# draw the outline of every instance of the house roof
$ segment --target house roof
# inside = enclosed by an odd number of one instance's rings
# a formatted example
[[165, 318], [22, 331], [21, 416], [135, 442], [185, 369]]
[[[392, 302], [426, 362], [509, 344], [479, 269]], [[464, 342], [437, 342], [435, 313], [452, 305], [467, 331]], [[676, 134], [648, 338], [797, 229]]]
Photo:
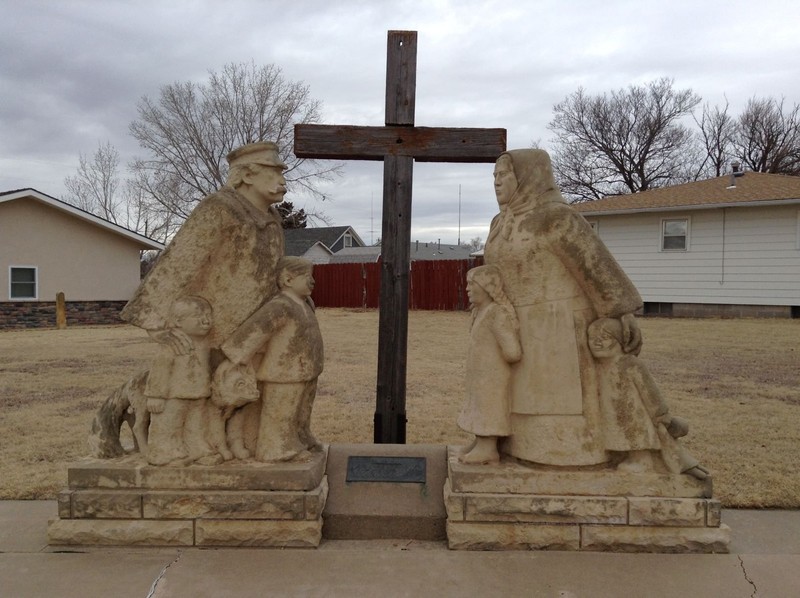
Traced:
[[667, 211], [692, 210], [731, 207], [760, 206], [793, 203], [800, 203], [800, 177], [754, 172], [747, 172], [735, 177], [733, 187], [731, 174], [724, 176], [631, 194], [603, 198], [595, 201], [573, 204], [572, 208], [586, 216], [594, 216], [654, 211]]
[[300, 256], [304, 254], [316, 243], [321, 243], [330, 249], [346, 232], [350, 232], [363, 246], [363, 243], [360, 238], [350, 226], [340, 226], [336, 227], [328, 227], [289, 229], [284, 230], [285, 246], [285, 254], [291, 256]]
[[31, 188], [26, 188], [0, 192], [0, 203], [16, 200], [31, 199], [69, 214], [80, 219], [132, 240], [145, 249], [163, 250], [165, 245], [121, 226], [48, 195]]
[[[410, 261], [455, 260], [468, 259], [473, 256], [472, 249], [463, 246], [443, 244], [436, 242], [424, 242], [414, 241], [410, 247]], [[343, 248], [331, 256], [329, 263], [372, 263], [377, 262], [381, 255], [381, 246], [376, 246]]]
[[381, 246], [366, 246], [364, 247], [354, 247], [344, 248], [333, 254], [330, 259], [329, 263], [376, 263], [380, 257], [381, 253]]
[[411, 243], [410, 256], [411, 261], [418, 260], [429, 260], [468, 259], [472, 251], [470, 248], [458, 245], [452, 245], [435, 242], [425, 242], [415, 241]]

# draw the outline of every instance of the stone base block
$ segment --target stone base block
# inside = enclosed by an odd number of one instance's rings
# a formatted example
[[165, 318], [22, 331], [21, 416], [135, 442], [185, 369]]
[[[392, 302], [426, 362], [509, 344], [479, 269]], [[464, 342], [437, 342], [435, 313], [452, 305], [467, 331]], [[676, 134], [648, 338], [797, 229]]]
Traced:
[[580, 525], [544, 525], [520, 523], [454, 522], [448, 520], [446, 528], [449, 548], [456, 550], [580, 550]]
[[114, 459], [101, 459], [87, 458], [68, 467], [68, 484], [70, 489], [113, 489], [136, 488], [163, 490], [169, 489], [190, 490], [280, 490], [307, 491], [318, 487], [325, 472], [328, 451], [326, 446], [323, 451], [314, 452], [304, 461], [280, 463], [262, 463], [251, 460], [243, 461], [235, 460], [215, 466], [153, 466], [148, 464], [140, 454], [133, 454]]
[[194, 525], [192, 521], [164, 521], [119, 519], [115, 520], [85, 519], [59, 519], [50, 521], [48, 528], [49, 543], [55, 545], [95, 545], [144, 546], [192, 546], [194, 542]]
[[589, 551], [679, 553], [727, 553], [730, 540], [730, 528], [723, 524], [718, 527], [680, 527], [628, 526], [599, 526], [587, 525], [582, 527], [581, 549]]
[[449, 479], [444, 484], [444, 501], [447, 514], [448, 543], [451, 549], [484, 550], [550, 549], [592, 551], [690, 553], [726, 553], [730, 540], [730, 529], [720, 522], [720, 503], [710, 498], [711, 482], [697, 480], [688, 476], [619, 473], [610, 468], [597, 468], [586, 471], [563, 471], [506, 461], [499, 465], [471, 466], [460, 464], [452, 448], [448, 460]]
[[195, 546], [280, 547], [313, 548], [318, 546], [322, 537], [322, 517], [312, 521], [233, 520], [222, 520], [204, 519], [196, 521]]
[[712, 479], [701, 480], [685, 475], [650, 473], [634, 473], [620, 472], [609, 466], [597, 466], [593, 468], [563, 468], [522, 463], [506, 456], [499, 465], [469, 465], [458, 462], [456, 447], [448, 447], [448, 473], [453, 491], [460, 493], [490, 493], [536, 495], [616, 496], [649, 497], [657, 496], [683, 498], [710, 498], [712, 494]]
[[218, 466], [154, 467], [145, 463], [140, 456], [129, 456], [113, 460], [88, 460], [69, 468], [70, 487], [58, 495], [59, 518], [50, 524], [49, 537], [52, 544], [88, 545], [231, 546], [259, 546], [300, 547], [317, 546], [321, 540], [322, 516], [328, 494], [328, 478], [324, 475], [327, 455], [327, 447], [305, 461], [275, 464], [248, 462], [227, 463]]
[[[327, 473], [331, 487], [331, 496], [325, 507], [324, 515], [325, 521], [323, 532], [325, 539], [348, 540], [405, 539], [429, 541], [445, 540], [446, 534], [445, 526], [446, 514], [442, 498], [441, 489], [446, 479], [447, 467], [446, 447], [441, 445], [351, 444], [335, 444], [330, 447]], [[382, 481], [347, 482], [347, 475], [349, 457], [414, 457], [425, 461], [425, 483], [413, 483]]]

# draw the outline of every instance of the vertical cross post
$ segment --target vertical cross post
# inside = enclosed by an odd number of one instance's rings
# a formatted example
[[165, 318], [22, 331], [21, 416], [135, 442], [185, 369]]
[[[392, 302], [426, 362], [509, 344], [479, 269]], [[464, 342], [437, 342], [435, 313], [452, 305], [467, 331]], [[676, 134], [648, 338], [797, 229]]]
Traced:
[[[380, 295], [378, 367], [376, 410], [374, 416], [374, 442], [403, 444], [406, 440], [406, 416], [405, 403], [406, 389], [410, 250], [411, 210], [413, 175], [413, 156], [392, 155], [384, 157], [384, 179], [382, 225], [382, 261]], [[415, 114], [417, 32], [396, 32], [389, 32], [387, 46], [385, 126], [413, 127]]]

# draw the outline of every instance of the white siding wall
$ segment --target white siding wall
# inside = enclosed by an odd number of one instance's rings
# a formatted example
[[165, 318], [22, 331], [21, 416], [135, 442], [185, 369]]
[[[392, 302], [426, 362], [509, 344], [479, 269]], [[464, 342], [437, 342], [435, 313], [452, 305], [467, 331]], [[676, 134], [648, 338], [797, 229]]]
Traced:
[[302, 257], [314, 264], [325, 264], [329, 263], [331, 254], [317, 244], [310, 247]]
[[[800, 305], [800, 253], [797, 205], [759, 208], [733, 208], [693, 211], [593, 217], [588, 218], [599, 223], [599, 235], [636, 286], [646, 302], [698, 303], [758, 305]], [[662, 218], [690, 218], [689, 248], [687, 252], [660, 251]]]

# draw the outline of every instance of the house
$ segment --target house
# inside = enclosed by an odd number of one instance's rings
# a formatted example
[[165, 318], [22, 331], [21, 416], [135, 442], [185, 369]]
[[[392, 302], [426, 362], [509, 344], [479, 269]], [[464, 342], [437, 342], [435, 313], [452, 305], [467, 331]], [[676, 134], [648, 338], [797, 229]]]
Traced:
[[639, 290], [645, 303], [644, 313], [692, 317], [717, 316], [800, 317], [800, 177], [751, 172], [736, 172], [726, 176], [633, 194], [606, 198], [572, 206], [586, 218]]
[[56, 294], [65, 293], [68, 323], [119, 323], [119, 311], [133, 294], [140, 281], [140, 256], [142, 250], [162, 250], [164, 245], [33, 189], [28, 188], [0, 193], [0, 328], [54, 326]]
[[328, 263], [332, 255], [341, 249], [355, 247], [364, 247], [364, 243], [354, 230], [348, 226], [341, 226], [337, 227], [327, 227], [292, 229], [284, 230], [285, 242], [285, 255], [302, 257], [315, 264], [321, 264]]

